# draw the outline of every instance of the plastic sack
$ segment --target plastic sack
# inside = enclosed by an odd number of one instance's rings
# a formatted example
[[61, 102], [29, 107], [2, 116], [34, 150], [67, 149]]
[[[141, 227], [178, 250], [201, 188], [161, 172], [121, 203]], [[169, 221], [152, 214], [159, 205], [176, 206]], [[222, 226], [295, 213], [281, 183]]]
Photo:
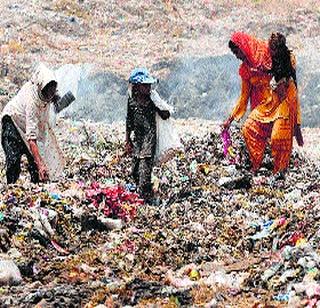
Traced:
[[0, 286], [3, 285], [16, 285], [21, 283], [22, 279], [20, 271], [16, 264], [11, 260], [0, 260]]
[[168, 120], [164, 120], [158, 115], [156, 116], [157, 126], [157, 135], [156, 158], [162, 162], [168, 159], [171, 153], [173, 153], [178, 150], [183, 150], [183, 146], [180, 140], [180, 138], [175, 128], [174, 122], [170, 117]]
[[65, 160], [53, 130], [50, 126], [46, 131], [45, 140], [41, 141], [38, 143], [41, 156], [43, 158], [44, 162], [48, 169], [49, 177], [50, 181], [56, 180], [62, 176], [63, 171], [65, 164]]
[[165, 100], [164, 101], [154, 89], [151, 93], [151, 98], [156, 106], [161, 110], [166, 110], [170, 112], [171, 116], [168, 120], [163, 120], [158, 114], [156, 115], [157, 131], [157, 135], [156, 158], [162, 162], [168, 160], [173, 153], [178, 150], [183, 150], [183, 146], [180, 139], [179, 135], [175, 127], [174, 120], [172, 119], [172, 115], [174, 112], [174, 108], [168, 104]]

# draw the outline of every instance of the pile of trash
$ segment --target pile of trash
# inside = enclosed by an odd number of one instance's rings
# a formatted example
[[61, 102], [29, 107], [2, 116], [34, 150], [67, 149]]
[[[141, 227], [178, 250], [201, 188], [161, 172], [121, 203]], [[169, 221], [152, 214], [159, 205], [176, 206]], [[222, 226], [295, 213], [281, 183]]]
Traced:
[[218, 305], [235, 307], [267, 305], [277, 307], [284, 305], [314, 307], [320, 300], [320, 258], [318, 244], [320, 237], [319, 209], [320, 205], [320, 165], [298, 152], [294, 152], [289, 172], [285, 180], [275, 178], [272, 174], [272, 164], [269, 150], [260, 172], [254, 176], [250, 173], [250, 163], [238, 128], [233, 128], [230, 136], [220, 134], [219, 126], [211, 122], [197, 120], [179, 121], [178, 125], [185, 149], [167, 161], [156, 165], [152, 179], [157, 203], [148, 206], [139, 197], [130, 175], [130, 158], [124, 154], [124, 123], [110, 125], [64, 121], [59, 122], [59, 139], [67, 159], [65, 178], [55, 183], [36, 185], [30, 184], [25, 167], [19, 184], [6, 187], [3, 175], [0, 184], [0, 307], [87, 307], [160, 306], [171, 307], [186, 306], [213, 307]]

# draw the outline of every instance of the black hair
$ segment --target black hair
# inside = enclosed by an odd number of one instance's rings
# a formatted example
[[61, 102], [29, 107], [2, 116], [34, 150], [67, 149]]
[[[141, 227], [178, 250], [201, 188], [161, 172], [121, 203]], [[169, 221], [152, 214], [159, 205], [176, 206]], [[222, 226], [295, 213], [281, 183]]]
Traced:
[[271, 73], [275, 78], [277, 82], [284, 78], [292, 78], [297, 86], [296, 71], [292, 64], [291, 59], [292, 55], [292, 51], [288, 49], [286, 43], [286, 39], [284, 35], [280, 33], [273, 33], [269, 41], [269, 45], [271, 53], [272, 60], [272, 64]]
[[228, 44], [229, 48], [233, 51], [235, 49], [239, 48], [231, 39]]
[[49, 88], [53, 87], [57, 87], [57, 82], [54, 80], [51, 81], [45, 85], [41, 91], [44, 93], [48, 91]]

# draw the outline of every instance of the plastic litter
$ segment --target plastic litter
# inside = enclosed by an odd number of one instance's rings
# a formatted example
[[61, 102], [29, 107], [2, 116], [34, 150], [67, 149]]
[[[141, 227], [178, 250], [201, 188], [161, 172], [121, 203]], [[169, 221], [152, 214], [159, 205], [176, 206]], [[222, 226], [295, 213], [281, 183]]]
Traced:
[[19, 269], [15, 263], [12, 260], [8, 259], [4, 259], [4, 258], [0, 256], [0, 286], [7, 285], [17, 285], [21, 283], [22, 282], [22, 278]]
[[[252, 306], [256, 303], [290, 304], [317, 299], [320, 258], [318, 254], [319, 232], [319, 191], [316, 185], [320, 171], [318, 165], [295, 152], [286, 181], [279, 186], [272, 186], [267, 180], [273, 172], [265, 166], [256, 177], [250, 178], [250, 167], [245, 160], [233, 164], [225, 159], [218, 125], [213, 126], [211, 122], [179, 121], [178, 130], [185, 148], [185, 153], [176, 153], [168, 160], [156, 166], [153, 173], [155, 196], [160, 200], [158, 205], [145, 205], [138, 195], [130, 177], [130, 159], [124, 155], [124, 127], [120, 124], [109, 125], [85, 122], [62, 121], [58, 122], [58, 138], [68, 162], [63, 181], [35, 186], [29, 184], [26, 173], [22, 173], [22, 181], [15, 186], [7, 187], [0, 181], [0, 211], [3, 215], [0, 225], [0, 251], [4, 252], [17, 264], [24, 281], [12, 291], [6, 286], [2, 287], [0, 303], [9, 303], [14, 307], [35, 305], [43, 299], [50, 305], [82, 305], [84, 301], [94, 307], [100, 304], [115, 306], [138, 305], [143, 306], [176, 303], [187, 306], [212, 304], [236, 306], [240, 303]], [[232, 128], [230, 132], [235, 150], [241, 149], [244, 145], [237, 128]], [[285, 196], [295, 187], [301, 191], [299, 207]], [[227, 178], [228, 185], [219, 186], [219, 179]], [[205, 298], [200, 302], [195, 303], [196, 298]], [[295, 167], [294, 161], [299, 161], [299, 168]], [[289, 301], [284, 297], [290, 293]]]

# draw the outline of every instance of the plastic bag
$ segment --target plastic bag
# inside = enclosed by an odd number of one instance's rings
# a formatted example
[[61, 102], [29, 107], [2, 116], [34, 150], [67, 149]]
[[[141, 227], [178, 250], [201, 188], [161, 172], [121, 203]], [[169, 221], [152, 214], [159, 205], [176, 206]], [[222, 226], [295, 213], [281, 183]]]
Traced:
[[16, 264], [11, 260], [0, 260], [0, 285], [16, 285], [21, 283], [22, 279], [20, 271]]
[[157, 136], [156, 157], [158, 160], [163, 162], [169, 159], [171, 155], [177, 150], [183, 150], [183, 146], [180, 139], [179, 135], [175, 127], [174, 120], [172, 119], [172, 115], [174, 112], [174, 108], [168, 104], [165, 100], [164, 101], [154, 89], [151, 93], [151, 98], [156, 106], [161, 110], [166, 110], [170, 112], [171, 116], [168, 120], [163, 120], [158, 114], [156, 115], [157, 131]]
[[56, 137], [51, 127], [49, 127], [46, 132], [45, 140], [41, 141], [38, 143], [41, 156], [48, 169], [49, 175], [50, 180], [56, 180], [61, 177], [64, 169], [65, 164], [65, 160], [62, 152], [60, 148]]
[[156, 117], [157, 125], [157, 135], [156, 158], [162, 162], [170, 158], [171, 154], [178, 150], [183, 150], [183, 146], [180, 140], [180, 138], [176, 130], [175, 131], [174, 121], [170, 118], [166, 120], [162, 120], [158, 114]]
[[224, 129], [221, 133], [221, 140], [222, 138], [224, 156], [228, 159], [230, 163], [234, 163], [239, 162], [239, 158], [234, 149], [232, 145], [231, 137], [230, 133], [228, 129]]

